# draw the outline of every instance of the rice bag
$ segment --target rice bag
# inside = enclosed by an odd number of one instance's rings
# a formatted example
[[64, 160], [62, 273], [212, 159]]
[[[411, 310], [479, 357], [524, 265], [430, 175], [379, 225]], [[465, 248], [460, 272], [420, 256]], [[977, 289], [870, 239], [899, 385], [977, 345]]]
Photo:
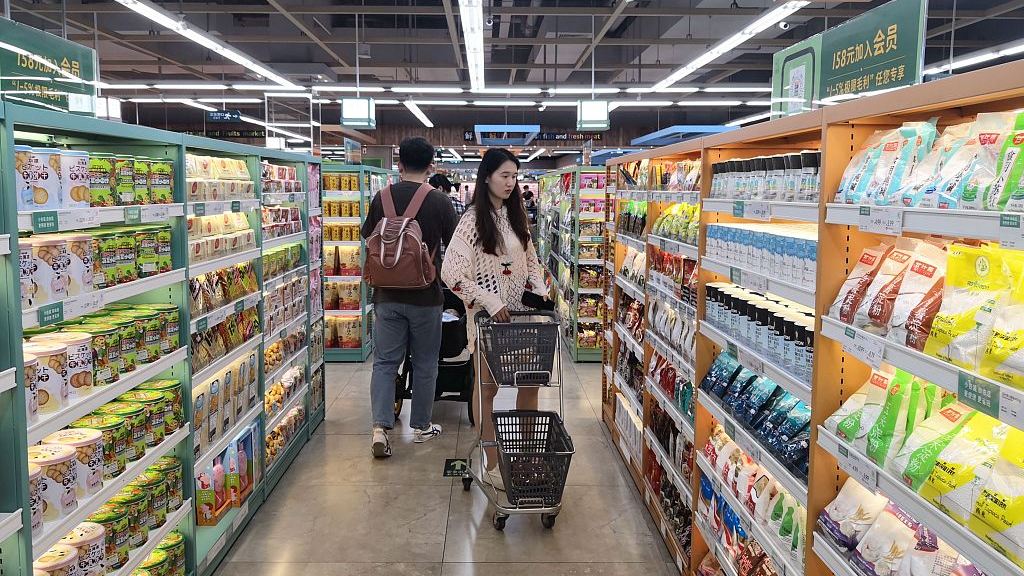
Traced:
[[969, 529], [977, 534], [1019, 566], [1024, 567], [1024, 432], [1011, 427], [990, 475], [975, 503], [973, 513], [968, 524]]
[[1024, 113], [1019, 113], [1014, 119], [1011, 131], [1003, 141], [999, 153], [993, 178], [986, 189], [985, 194], [986, 209], [999, 211], [1024, 212], [1024, 189], [1021, 185], [1021, 180], [1024, 175]]
[[853, 269], [841, 288], [829, 311], [829, 316], [848, 324], [852, 322], [855, 314], [866, 291], [874, 278], [886, 255], [893, 246], [886, 244], [882, 244], [875, 247], [865, 248]]
[[882, 152], [883, 140], [891, 137], [893, 130], [875, 132], [867, 138], [845, 169], [834, 201], [838, 203], [855, 204], [862, 204], [863, 189], [867, 184], [870, 174], [873, 170]]
[[919, 523], [908, 515], [893, 502], [888, 502], [874, 523], [864, 534], [854, 553], [851, 557], [851, 564], [861, 576], [896, 576], [908, 550], [916, 545], [916, 533]]
[[[893, 249], [889, 250], [864, 293], [854, 316], [853, 325], [875, 333], [884, 333], [888, 318], [885, 313], [886, 305], [887, 298], [894, 297], [898, 290], [904, 276], [905, 271], [909, 265], [917, 248], [922, 242], [913, 238], [905, 237], [896, 238], [896, 243]], [[879, 319], [878, 325], [874, 322], [875, 317]]]
[[946, 127], [941, 134], [933, 143], [930, 151], [918, 164], [909, 178], [904, 181], [897, 194], [903, 206], [937, 208], [937, 189], [936, 182], [940, 177], [941, 170], [969, 139], [973, 123], [964, 123]]
[[935, 415], [922, 421], [907, 438], [903, 446], [896, 455], [886, 466], [887, 470], [913, 489], [917, 491], [931, 473], [939, 454], [953, 439], [976, 412], [965, 405], [957, 403], [939, 410]]
[[[921, 382], [913, 376], [898, 370], [897, 374], [889, 388], [882, 408], [866, 436], [866, 447], [864, 451], [867, 457], [880, 467], [884, 467], [887, 462], [901, 448], [908, 431], [908, 425], [919, 413], [918, 406], [922, 392]], [[923, 416], [922, 409], [919, 414]]]
[[[859, 451], [863, 451], [866, 447], [866, 436], [880, 413], [890, 386], [898, 372], [885, 370], [872, 370], [867, 382], [861, 388], [848, 402], [843, 404], [826, 422], [825, 426], [848, 444], [854, 444]], [[901, 371], [901, 379], [909, 379], [909, 375]], [[858, 398], [863, 392], [863, 399]]]
[[1007, 304], [1001, 307], [995, 312], [991, 335], [981, 360], [980, 374], [989, 378], [1017, 388], [1024, 388], [1024, 330], [1024, 254], [1016, 251], [1006, 250], [1002, 252], [1005, 268], [1009, 275], [1010, 290]]
[[976, 370], [990, 338], [995, 317], [993, 313], [1002, 305], [1008, 294], [1008, 282], [1003, 270], [1002, 256], [999, 250], [987, 246], [977, 247], [955, 244], [950, 249], [947, 264], [947, 277], [941, 306], [933, 321], [930, 334], [924, 348], [924, 353], [969, 370]]
[[918, 350], [922, 350], [929, 334], [934, 317], [941, 305], [946, 265], [946, 255], [945, 250], [931, 243], [923, 242], [919, 246], [905, 272], [889, 314], [887, 338], [891, 340]]
[[934, 532], [922, 524], [917, 530], [915, 547], [908, 551], [900, 567], [899, 576], [949, 576], [951, 568], [956, 562], [959, 553], [947, 544], [940, 540]]
[[820, 514], [817, 521], [822, 533], [842, 549], [851, 550], [855, 549], [864, 534], [875, 521], [888, 502], [887, 498], [866, 488], [852, 478], [848, 478], [836, 497]]
[[994, 179], [999, 150], [1010, 132], [1017, 115], [1011, 112], [979, 113], [971, 126], [969, 137], [958, 150], [955, 150], [945, 162], [936, 179], [926, 194], [922, 207], [932, 207], [928, 199], [932, 194], [930, 190], [934, 189], [935, 207], [953, 209], [975, 209], [990, 210], [995, 208], [986, 205], [983, 192]]
[[888, 141], [884, 144], [874, 172], [864, 189], [862, 203], [870, 202], [876, 205], [883, 206], [894, 204], [902, 204], [902, 198], [899, 191], [904, 182], [913, 172], [920, 161], [924, 159], [931, 149], [936, 136], [935, 119], [925, 122], [908, 122], [896, 130], [895, 139]]
[[977, 413], [960, 429], [958, 433], [936, 457], [935, 464], [925, 482], [920, 486], [919, 493], [952, 518], [963, 524], [967, 523], [981, 489], [987, 481], [1007, 434], [1009, 426], [982, 413]]

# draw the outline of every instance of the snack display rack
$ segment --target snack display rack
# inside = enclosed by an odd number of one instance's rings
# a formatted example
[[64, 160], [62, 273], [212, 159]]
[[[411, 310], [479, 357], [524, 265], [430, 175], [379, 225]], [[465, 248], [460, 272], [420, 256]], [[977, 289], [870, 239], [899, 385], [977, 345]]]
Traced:
[[[149, 542], [129, 553], [126, 564], [111, 574], [126, 575], [141, 564], [166, 535], [175, 530], [184, 537], [186, 573], [205, 576], [214, 571], [234, 539], [273, 487], [264, 468], [263, 399], [265, 388], [262, 361], [265, 337], [282, 337], [258, 330], [266, 324], [262, 254], [278, 246], [297, 243], [305, 247], [309, 228], [305, 197], [294, 190], [275, 198], [272, 190], [262, 190], [261, 161], [293, 167], [303, 190], [308, 190], [307, 169], [319, 162], [310, 156], [270, 150], [50, 111], [6, 102], [0, 104], [0, 255], [0, 284], [6, 297], [0, 328], [12, 336], [0, 350], [0, 442], [9, 463], [0, 473], [0, 565], [13, 574], [31, 573], [32, 562], [164, 455], [181, 462], [181, 505], [167, 514], [167, 522], [151, 532]], [[155, 380], [180, 381], [180, 420], [174, 431], [148, 445], [144, 456], [128, 462], [123, 472], [103, 480], [92, 494], [77, 496], [77, 504], [32, 530], [34, 494], [30, 494], [28, 448], [143, 383]], [[95, 317], [100, 310], [158, 307], [163, 311], [154, 325], [177, 326], [177, 348], [167, 338], [155, 341], [160, 353], [148, 348], [135, 370], [121, 375], [119, 379], [78, 395], [33, 419], [26, 409], [30, 395], [23, 358], [23, 337], [52, 330], [51, 326]], [[19, 187], [13, 167], [25, 160], [26, 145], [37, 149], [78, 150], [91, 154], [156, 159], [174, 166], [163, 204], [145, 200], [98, 208], [61, 206], [20, 212], [15, 202]], [[54, 298], [52, 293], [35, 305], [24, 306], [19, 298], [27, 281], [30, 295], [38, 295], [31, 251], [22, 243], [18, 266], [19, 236], [74, 232], [97, 234], [144, 234], [153, 225], [170, 232], [147, 252], [136, 247], [131, 265], [142, 278], [94, 290], [83, 280], [77, 294]], [[249, 390], [254, 402], [200, 454], [193, 389], [235, 359], [251, 355], [257, 368]], [[220, 457], [217, 451], [234, 444], [243, 430], [250, 431], [248, 474], [254, 479], [221, 521], [211, 526], [197, 526], [196, 466]], [[186, 180], [186, 158], [193, 155], [241, 160], [251, 177], [251, 200], [191, 196]], [[193, 216], [213, 216], [237, 212], [247, 224], [253, 248], [223, 248], [190, 265], [191, 235], [187, 220]], [[190, 292], [196, 277], [249, 261], [255, 276], [254, 292], [193, 315]], [[238, 333], [241, 312], [251, 317], [253, 309], [259, 319], [254, 335], [192, 369], [200, 357], [194, 341], [199, 334], [221, 324]], [[272, 239], [262, 235], [262, 205], [299, 206], [301, 220], [288, 233]], [[303, 301], [301, 318], [288, 327], [309, 334], [309, 301]], [[290, 450], [297, 453], [308, 437], [308, 427], [291, 436]], [[305, 347], [295, 363], [308, 375], [311, 362]], [[309, 385], [304, 385], [293, 404], [308, 408]], [[279, 460], [269, 472], [283, 473], [291, 459]], [[160, 254], [159, 264], [143, 263], [148, 254]], [[303, 250], [301, 276], [307, 276], [308, 256]], [[72, 283], [80, 272], [71, 267]]]
[[[324, 358], [328, 362], [361, 362], [366, 360], [372, 350], [372, 316], [371, 289], [362, 277], [362, 264], [365, 257], [365, 242], [359, 233], [373, 197], [384, 186], [397, 180], [397, 172], [366, 165], [349, 165], [329, 162], [322, 165], [322, 189], [324, 212], [324, 264], [326, 341]], [[331, 295], [330, 284], [358, 284], [358, 299], [347, 305], [343, 302], [333, 305], [341, 299]], [[359, 341], [347, 342], [351, 338], [339, 333], [339, 326], [332, 319], [359, 318], [359, 325], [355, 335]], [[328, 231], [334, 227], [346, 227], [355, 233], [355, 237], [350, 236], [343, 240], [333, 238]], [[354, 250], [356, 255], [346, 264], [341, 257], [344, 252]], [[352, 212], [353, 206], [358, 212]]]
[[[679, 490], [692, 520], [681, 535], [661, 529], [680, 573], [692, 572], [713, 554], [726, 574], [742, 573], [734, 563], [741, 554], [702, 515], [702, 488], [730, 506], [747, 536], [761, 545], [757, 562], [770, 561], [771, 571], [757, 574], [860, 576], [860, 552], [844, 550], [822, 532], [821, 517], [850, 478], [896, 507], [907, 526], [926, 528], [953, 551], [952, 561], [971, 564], [986, 574], [1024, 575], [1021, 565], [992, 544], [1011, 552], [1021, 545], [1015, 536], [986, 527], [985, 521], [967, 509], [968, 522], [958, 521], [901, 477], [825, 427], [826, 421], [866, 383], [874, 370], [899, 369], [956, 397], [960, 404], [1019, 430], [1024, 428], [1024, 393], [1021, 389], [909, 347], [903, 343], [830, 316], [830, 309], [865, 249], [902, 238], [942, 238], [953, 242], [999, 241], [1004, 253], [1023, 245], [1019, 213], [926, 208], [898, 203], [886, 206], [834, 203], [845, 172], [874, 132], [937, 118], [937, 130], [975, 120], [980, 113], [1019, 111], [1024, 103], [1024, 62], [1014, 62], [614, 159], [608, 169], [608, 191], [621, 215], [630, 202], [645, 204], [646, 222], [640, 234], [625, 233], [620, 215], [607, 258], [616, 275], [610, 283], [603, 378], [603, 418], [656, 523], [663, 527], [670, 509], [662, 504], [665, 483], [687, 483], [689, 491]], [[779, 394], [805, 406], [809, 419], [794, 443], [806, 446], [807, 456], [795, 458], [701, 384], [718, 377], [711, 370], [722, 352], [750, 374], [775, 383]], [[798, 329], [806, 322], [808, 340], [796, 346], [809, 355], [810, 370], [801, 373], [799, 363], [775, 360], [744, 327], [721, 317], [724, 287], [739, 293], [771, 296], [767, 304], [782, 305]], [[730, 195], [713, 182], [726, 161], [785, 155], [804, 156], [804, 167], [813, 166], [820, 181], [810, 196]], [[773, 527], [754, 514], [746, 494], [738, 494], [712, 458], [727, 439], [762, 467], [801, 518], [792, 541], [782, 542]], [[660, 336], [645, 308], [640, 329], [617, 322], [635, 300], [650, 308], [657, 298], [695, 316], [695, 345], [689, 351]], [[783, 232], [796, 243], [809, 242], [812, 249], [794, 248], [788, 266], [804, 267], [808, 274], [762, 264], [773, 261], [772, 240], [757, 245], [765, 253], [723, 250], [723, 228], [736, 225], [755, 234]], [[672, 202], [701, 202], [697, 242], [683, 244], [652, 234], [654, 223]], [[641, 183], [634, 172], [641, 167], [651, 183], [654, 166], [688, 160], [700, 163], [699, 200], [687, 193]], [[692, 383], [693, 397], [684, 407], [650, 375], [651, 359], [659, 356]], [[672, 251], [697, 262], [687, 290], [667, 289], [658, 251]], [[666, 418], [680, 435], [693, 440], [687, 466], [670, 457], [655, 434]], [[629, 275], [623, 262], [630, 248], [648, 253], [642, 268]], [[1020, 126], [1012, 126], [1010, 136], [1003, 134], [993, 154], [998, 158], [1004, 141], [1019, 145]], [[901, 556], [914, 550], [914, 541], [892, 549]], [[624, 371], [622, 358], [632, 356], [633, 367]]]
[[[541, 176], [539, 186], [541, 201], [538, 230], [539, 256], [551, 275], [554, 298], [563, 319], [562, 335], [573, 360], [579, 362], [596, 362], [601, 360], [602, 316], [601, 301], [604, 289], [605, 203], [604, 170], [599, 167], [574, 167], [547, 173]], [[581, 281], [581, 273], [594, 272]]]

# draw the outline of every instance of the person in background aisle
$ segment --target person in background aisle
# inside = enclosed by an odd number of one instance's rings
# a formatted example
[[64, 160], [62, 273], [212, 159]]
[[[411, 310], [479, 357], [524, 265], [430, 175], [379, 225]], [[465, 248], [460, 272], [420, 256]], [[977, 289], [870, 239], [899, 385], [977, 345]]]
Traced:
[[[442, 328], [441, 322], [443, 299], [439, 277], [432, 284], [421, 290], [402, 290], [376, 289], [373, 294], [374, 312], [374, 362], [370, 385], [373, 434], [371, 447], [373, 455], [379, 458], [391, 456], [392, 450], [387, 431], [394, 426], [395, 383], [399, 366], [411, 350], [413, 399], [410, 424], [414, 430], [414, 442], [421, 443], [438, 436], [442, 430], [440, 426], [431, 422]], [[403, 140], [399, 148], [399, 170], [402, 181], [390, 187], [395, 210], [400, 216], [407, 209], [417, 191], [427, 180], [435, 153], [434, 147], [424, 138], [416, 137]], [[457, 217], [447, 194], [431, 189], [415, 217], [421, 229], [423, 239], [433, 256], [435, 270], [441, 268], [441, 247], [449, 243], [456, 228]], [[385, 214], [379, 192], [373, 199], [360, 233], [367, 239]]]
[[467, 209], [463, 201], [458, 198], [458, 190], [446, 176], [441, 174], [435, 174], [429, 178], [428, 183], [448, 195], [450, 199], [457, 216], [461, 217]]
[[[466, 303], [470, 349], [475, 350], [476, 328], [474, 315], [483, 309], [497, 322], [508, 322], [511, 318], [508, 312], [528, 310], [522, 303], [523, 292], [531, 291], [546, 297], [543, 272], [529, 233], [529, 225], [517, 181], [517, 173], [520, 163], [514, 154], [504, 149], [492, 148], [485, 153], [479, 167], [473, 203], [459, 223], [452, 241], [448, 246], [441, 273], [443, 281]], [[477, 374], [477, 389], [483, 410], [475, 417], [484, 441], [494, 441], [495, 435], [491, 414], [498, 389], [484, 363], [484, 374]], [[485, 449], [488, 478], [495, 488], [504, 490], [497, 464], [496, 448]], [[538, 388], [517, 389], [517, 409], [536, 410], [538, 406]]]
[[530, 191], [528, 185], [524, 186], [523, 199], [525, 207], [530, 219], [530, 223], [536, 223], [537, 213], [538, 210], [536, 202], [534, 198], [534, 193]]

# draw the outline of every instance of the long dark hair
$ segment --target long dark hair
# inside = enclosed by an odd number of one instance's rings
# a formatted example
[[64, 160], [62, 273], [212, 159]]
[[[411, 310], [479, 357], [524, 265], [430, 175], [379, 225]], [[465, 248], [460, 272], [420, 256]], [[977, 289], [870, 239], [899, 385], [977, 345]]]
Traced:
[[[474, 197], [472, 203], [476, 220], [476, 231], [485, 252], [497, 256], [501, 239], [495, 224], [492, 204], [487, 179], [493, 174], [506, 162], [512, 161], [518, 169], [521, 164], [514, 154], [504, 148], [491, 148], [483, 155], [478, 172]], [[528, 217], [524, 208], [518, 182], [509, 197], [504, 202], [512, 229], [521, 242], [525, 251], [530, 241]]]

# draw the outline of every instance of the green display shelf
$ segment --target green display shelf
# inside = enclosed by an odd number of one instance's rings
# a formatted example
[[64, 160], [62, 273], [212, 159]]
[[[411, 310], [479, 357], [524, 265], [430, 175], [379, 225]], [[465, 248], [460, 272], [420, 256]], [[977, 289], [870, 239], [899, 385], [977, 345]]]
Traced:
[[272, 491], [282, 479], [287, 470], [290, 466], [309, 438], [310, 427], [308, 420], [293, 437], [286, 448], [284, 454], [274, 461], [268, 469], [265, 481], [268, 493]]
[[372, 350], [372, 344], [365, 344], [362, 348], [354, 349], [348, 349], [330, 348], [325, 350], [325, 362], [363, 362], [367, 360]]
[[310, 434], [312, 435], [319, 426], [325, 419], [326, 403], [322, 403], [320, 406], [314, 409], [310, 417]]

